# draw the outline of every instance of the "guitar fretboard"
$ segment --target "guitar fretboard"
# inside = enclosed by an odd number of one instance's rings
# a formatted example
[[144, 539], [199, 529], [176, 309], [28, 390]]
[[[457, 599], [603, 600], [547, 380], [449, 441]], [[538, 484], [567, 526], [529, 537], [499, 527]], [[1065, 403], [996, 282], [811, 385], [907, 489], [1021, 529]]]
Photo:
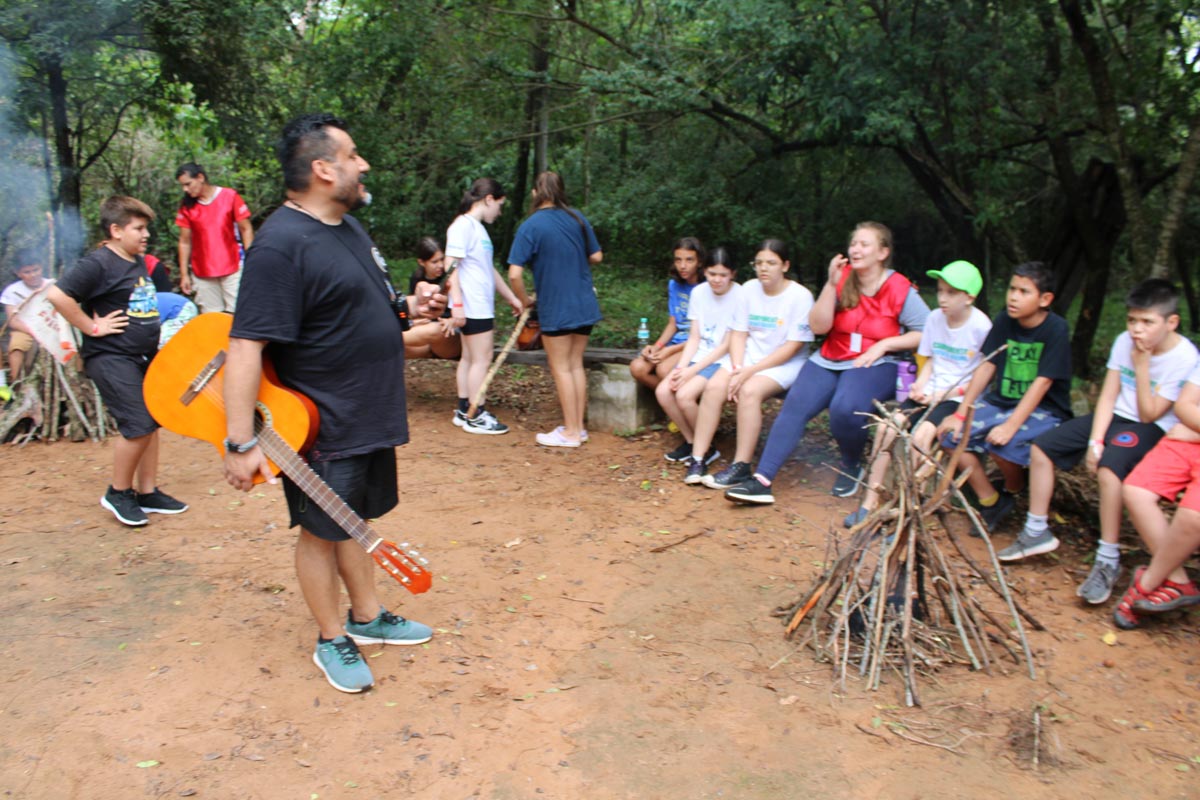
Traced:
[[369, 554], [383, 541], [358, 514], [345, 503], [278, 434], [273, 428], [259, 424], [257, 432], [259, 444], [265, 454], [310, 498], [335, 522], [357, 541]]

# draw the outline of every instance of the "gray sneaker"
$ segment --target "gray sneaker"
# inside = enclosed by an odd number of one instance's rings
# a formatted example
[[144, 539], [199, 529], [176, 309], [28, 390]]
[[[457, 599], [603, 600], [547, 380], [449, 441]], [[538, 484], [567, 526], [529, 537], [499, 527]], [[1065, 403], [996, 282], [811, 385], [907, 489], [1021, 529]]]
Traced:
[[1097, 605], [1105, 603], [1110, 597], [1115, 584], [1119, 578], [1121, 570], [1119, 565], [1111, 566], [1100, 561], [1096, 561], [1086, 579], [1077, 589], [1076, 595], [1090, 604]]
[[1012, 544], [997, 553], [997, 558], [1004, 562], [1018, 561], [1028, 557], [1052, 552], [1059, 547], [1060, 542], [1049, 530], [1037, 535], [1032, 534], [1023, 528], [1017, 538]]

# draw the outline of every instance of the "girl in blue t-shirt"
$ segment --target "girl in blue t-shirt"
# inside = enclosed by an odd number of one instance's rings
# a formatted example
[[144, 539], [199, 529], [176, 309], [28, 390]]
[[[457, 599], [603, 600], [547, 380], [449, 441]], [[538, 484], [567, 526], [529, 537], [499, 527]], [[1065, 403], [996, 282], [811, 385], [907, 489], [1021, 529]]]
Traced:
[[640, 354], [630, 365], [631, 374], [640, 383], [653, 390], [667, 377], [678, 362], [690, 329], [688, 308], [691, 291], [701, 280], [701, 265], [705, 262], [706, 255], [703, 245], [695, 237], [684, 237], [677, 241], [673, 249], [674, 260], [668, 287], [668, 322], [655, 342], [643, 348]]

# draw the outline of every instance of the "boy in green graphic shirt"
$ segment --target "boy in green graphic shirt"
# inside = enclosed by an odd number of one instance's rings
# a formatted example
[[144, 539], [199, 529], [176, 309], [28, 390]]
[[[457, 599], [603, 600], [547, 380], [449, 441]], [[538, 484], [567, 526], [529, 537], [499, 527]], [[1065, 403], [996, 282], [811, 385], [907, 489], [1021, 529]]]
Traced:
[[[1016, 267], [1008, 288], [1005, 313], [998, 314], [981, 350], [987, 356], [1006, 344], [1006, 348], [976, 369], [956, 412], [939, 426], [945, 447], [954, 447], [962, 435], [967, 409], [976, 408], [967, 445], [959, 466], [970, 471], [968, 481], [979, 499], [982, 519], [992, 531], [1015, 506], [1014, 493], [1024, 488], [1024, 468], [1029, 465], [1032, 440], [1071, 417], [1069, 393], [1071, 371], [1068, 323], [1049, 309], [1053, 300], [1054, 274], [1042, 262], [1027, 262]], [[988, 480], [980, 456], [989, 452], [1004, 477], [1004, 487], [998, 491]], [[976, 403], [990, 383], [992, 388]]]

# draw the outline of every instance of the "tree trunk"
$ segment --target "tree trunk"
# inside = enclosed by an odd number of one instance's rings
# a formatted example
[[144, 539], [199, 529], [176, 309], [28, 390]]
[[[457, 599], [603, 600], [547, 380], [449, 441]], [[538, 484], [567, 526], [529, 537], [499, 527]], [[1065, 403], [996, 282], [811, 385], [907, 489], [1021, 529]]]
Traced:
[[1200, 114], [1197, 114], [1193, 119], [1180, 161], [1178, 171], [1167, 201], [1167, 208], [1160, 227], [1158, 246], [1150, 272], [1151, 277], [1167, 278], [1171, 256], [1186, 206], [1186, 201], [1200, 162]]
[[549, 65], [550, 61], [549, 44], [550, 31], [548, 22], [539, 19], [535, 29], [535, 40], [533, 46], [531, 67], [537, 83], [531, 90], [530, 95], [533, 105], [533, 116], [536, 126], [535, 133], [534, 160], [535, 172], [539, 174], [548, 169], [549, 125]]
[[56, 191], [51, 193], [51, 202], [58, 228], [57, 239], [63, 264], [72, 259], [82, 250], [84, 242], [80, 211], [82, 200], [81, 177], [72, 143], [68, 114], [68, 87], [60, 58], [51, 56], [41, 64], [46, 73], [51, 102], [51, 123], [55, 148], [56, 164], [59, 174]]

